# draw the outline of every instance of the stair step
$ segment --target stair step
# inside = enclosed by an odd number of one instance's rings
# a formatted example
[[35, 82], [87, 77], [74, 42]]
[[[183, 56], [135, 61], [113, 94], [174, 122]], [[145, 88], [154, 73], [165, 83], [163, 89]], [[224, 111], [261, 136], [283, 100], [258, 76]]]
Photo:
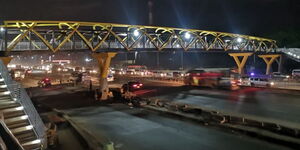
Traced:
[[0, 110], [3, 109], [13, 108], [21, 106], [20, 104], [15, 102], [16, 101], [9, 101], [7, 102], [0, 102]]
[[12, 102], [10, 103], [17, 102], [11, 99], [2, 99], [4, 100], [0, 100], [0, 104], [10, 102]]
[[25, 150], [41, 150], [41, 144], [39, 143], [37, 144], [32, 144], [22, 145]]
[[21, 144], [25, 144], [26, 143], [34, 140], [37, 139], [36, 134], [35, 136], [34, 132], [29, 132], [31, 133], [27, 133], [22, 137], [17, 138]]
[[21, 139], [33, 136], [35, 136], [34, 132], [26, 132], [24, 133], [15, 135], [15, 136], [17, 139]]
[[32, 131], [33, 128], [32, 125], [27, 125], [29, 126], [25, 126], [13, 129], [11, 131], [15, 136], [25, 133]]
[[11, 99], [12, 100], [11, 96], [9, 95], [2, 95], [1, 97], [0, 95], [0, 100], [4, 100]]
[[[6, 90], [8, 91], [4, 91], [0, 92], [0, 96], [3, 96], [10, 95], [10, 91]], [[8, 93], [7, 94], [7, 92], [8, 92]]]
[[4, 118], [6, 118], [7, 119], [16, 117], [25, 115], [25, 112], [22, 110], [16, 110], [16, 109], [18, 109], [22, 107], [23, 106], [18, 106], [20, 107], [12, 108], [15, 109], [15, 110], [15, 111], [4, 112], [3, 115], [4, 113]]
[[6, 113], [10, 113], [14, 112], [23, 111], [24, 109], [24, 107], [22, 106], [18, 106], [20, 107], [12, 108], [4, 109], [1, 111], [5, 114]]
[[17, 122], [6, 126], [10, 129], [13, 129], [26, 126], [30, 125], [30, 122], [28, 120], [24, 120], [19, 122]]
[[24, 122], [25, 119], [25, 122], [28, 118], [28, 116], [26, 115], [22, 115], [24, 116], [13, 117], [15, 118], [4, 119], [5, 124], [8, 126], [15, 123]]
[[0, 104], [13, 103], [17, 103], [11, 99], [4, 99], [0, 101]]
[[0, 87], [0, 92], [8, 91], [8, 89], [6, 88], [1, 88], [1, 84]]

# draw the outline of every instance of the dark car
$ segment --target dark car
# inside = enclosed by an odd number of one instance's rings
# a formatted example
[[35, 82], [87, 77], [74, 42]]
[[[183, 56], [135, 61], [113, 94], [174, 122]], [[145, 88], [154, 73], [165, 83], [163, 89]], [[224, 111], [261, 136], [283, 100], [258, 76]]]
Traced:
[[142, 88], [143, 86], [143, 84], [137, 81], [131, 81], [129, 82], [125, 84], [124, 83], [122, 87], [123, 91], [127, 91], [131, 92]]
[[38, 87], [46, 87], [51, 86], [51, 82], [50, 78], [43, 78], [42, 80], [38, 81]]

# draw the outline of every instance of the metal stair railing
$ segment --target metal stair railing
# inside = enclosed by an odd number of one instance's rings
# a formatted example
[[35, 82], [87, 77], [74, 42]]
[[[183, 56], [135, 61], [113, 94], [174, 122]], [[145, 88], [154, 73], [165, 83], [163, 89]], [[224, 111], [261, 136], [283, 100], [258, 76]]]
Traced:
[[7, 69], [3, 63], [4, 62], [0, 61], [0, 74], [8, 88], [11, 93], [10, 93], [12, 98], [16, 101], [20, 103], [24, 108], [24, 110], [28, 117], [29, 121], [33, 127], [34, 129], [35, 134], [36, 134], [38, 139], [41, 140], [41, 143], [44, 148], [47, 147], [47, 141], [46, 128], [40, 117], [33, 104], [25, 89], [18, 83], [12, 80]]

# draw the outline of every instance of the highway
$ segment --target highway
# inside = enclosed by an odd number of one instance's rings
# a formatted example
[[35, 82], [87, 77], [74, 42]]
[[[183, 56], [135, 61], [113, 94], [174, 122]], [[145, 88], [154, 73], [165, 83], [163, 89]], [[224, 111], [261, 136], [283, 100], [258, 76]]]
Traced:
[[[232, 112], [241, 114], [257, 116], [270, 119], [296, 123], [300, 123], [300, 98], [300, 92], [298, 91], [278, 90], [263, 88], [246, 87], [236, 91], [231, 91], [223, 89], [217, 89], [193, 87], [184, 86], [180, 83], [145, 79], [145, 78], [117, 76], [115, 81], [109, 83], [111, 88], [121, 87], [125, 83], [129, 81], [141, 81], [145, 86], [140, 90], [135, 93], [144, 98], [149, 98], [165, 100], [188, 104], [194, 105], [198, 105], [203, 107], [210, 108], [227, 112]], [[30, 81], [34, 79], [27, 79], [23, 81], [23, 85], [33, 85], [38, 81]], [[93, 78], [94, 82], [93, 87], [98, 87], [97, 80]], [[38, 95], [42, 92], [32, 92]]]
[[[196, 105], [226, 112], [230, 112], [242, 114], [247, 115], [258, 116], [263, 118], [267, 118], [273, 120], [277, 120], [289, 122], [294, 123], [300, 123], [300, 98], [300, 92], [298, 91], [280, 90], [263, 88], [245, 87], [239, 90], [233, 91], [222, 89], [201, 88], [197, 87], [188, 87], [176, 82], [157, 81], [149, 80], [144, 80], [141, 78], [136, 80], [140, 80], [146, 86], [136, 93], [143, 93], [139, 96], [157, 99], [172, 101], [185, 104]], [[134, 80], [133, 78], [126, 78], [122, 80]]]
[[[276, 145], [254, 138], [237, 133], [233, 133], [213, 127], [207, 126], [202, 124], [160, 113], [140, 108], [135, 108], [119, 103], [104, 103], [95, 101], [92, 95], [87, 94], [85, 89], [81, 87], [73, 87], [55, 86], [47, 88], [33, 88], [29, 90], [32, 94], [34, 102], [64, 111], [70, 116], [72, 120], [94, 135], [94, 137], [102, 139], [104, 137], [113, 142], [116, 149], [125, 150], [148, 150], [158, 149], [163, 150], [186, 149], [192, 150], [201, 149], [286, 149], [288, 148]], [[230, 91], [219, 89], [200, 88], [183, 86], [179, 83], [171, 82], [148, 80], [137, 78], [126, 77], [126, 78], [119, 77], [114, 81], [109, 84], [113, 87], [119, 87], [124, 83], [128, 81], [139, 80], [146, 86], [137, 92], [142, 97], [166, 99], [173, 101], [196, 105], [228, 111], [239, 112], [243, 114], [249, 114], [271, 118], [286, 120], [295, 122], [299, 122], [298, 118], [299, 108], [299, 94], [292, 92], [275, 91], [267, 89], [255, 88], [245, 88], [238, 91]], [[284, 108], [285, 112], [282, 112]]]

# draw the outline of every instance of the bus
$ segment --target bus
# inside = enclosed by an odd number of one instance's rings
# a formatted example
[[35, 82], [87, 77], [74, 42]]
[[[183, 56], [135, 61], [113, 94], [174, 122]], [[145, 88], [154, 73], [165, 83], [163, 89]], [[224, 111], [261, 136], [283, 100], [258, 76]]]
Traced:
[[241, 80], [239, 75], [236, 71], [236, 70], [228, 68], [202, 68], [200, 69], [195, 69], [188, 71], [185, 75], [184, 79], [184, 83], [187, 85], [216, 88], [224, 88], [233, 90], [237, 90], [241, 84]]
[[143, 65], [128, 65], [126, 69], [126, 74], [133, 75], [141, 75], [143, 76], [148, 74], [147, 67]]

